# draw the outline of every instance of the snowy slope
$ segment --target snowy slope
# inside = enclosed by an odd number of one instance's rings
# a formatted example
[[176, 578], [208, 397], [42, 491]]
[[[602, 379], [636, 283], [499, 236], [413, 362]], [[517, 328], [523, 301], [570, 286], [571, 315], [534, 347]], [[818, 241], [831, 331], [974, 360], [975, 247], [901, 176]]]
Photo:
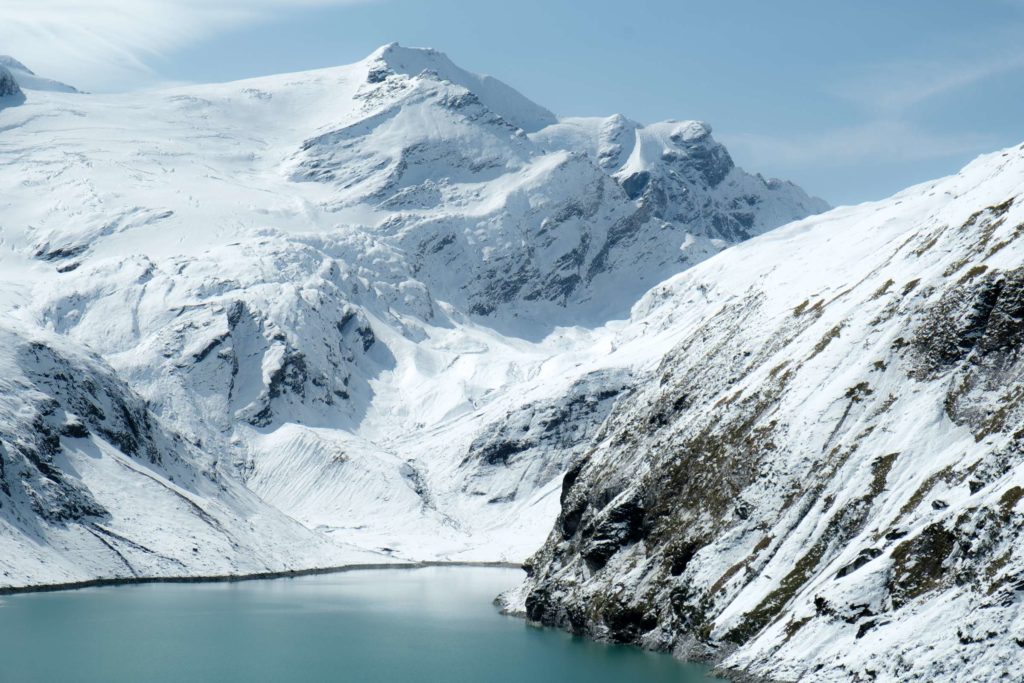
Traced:
[[704, 122], [635, 123], [624, 117], [559, 119], [498, 81], [464, 72], [439, 53], [390, 45], [351, 66], [223, 84], [103, 97], [34, 86], [11, 59], [0, 70], [10, 95], [0, 99], [0, 577], [0, 585], [31, 585], [99, 577], [239, 573], [402, 559], [519, 561], [533, 554], [531, 579], [508, 603], [532, 618], [596, 636], [709, 657], [730, 668], [787, 680], [958, 680], [969, 660], [982, 681], [1008, 674], [1023, 635], [1018, 614], [1021, 443], [1020, 282], [1024, 149], [984, 157], [954, 177], [908, 190], [887, 201], [836, 210], [770, 230], [826, 208], [793, 185], [740, 171]]
[[910, 189], [888, 200], [841, 209], [798, 222], [744, 243], [656, 287], [635, 307], [631, 321], [617, 336], [615, 354], [648, 359], [634, 364], [637, 392], [621, 401], [564, 480], [558, 523], [542, 550], [530, 560], [531, 579], [507, 601], [530, 618], [592, 636], [709, 658], [728, 670], [788, 681], [1017, 681], [1024, 631], [1022, 616], [1024, 445], [1024, 151], [1023, 146], [977, 159], [956, 176]]
[[6, 69], [21, 88], [32, 90], [52, 91], [70, 93], [78, 92], [76, 88], [54, 80], [38, 76], [19, 61], [7, 55], [0, 55], [0, 68]]
[[425, 73], [434, 78], [449, 82], [470, 92], [488, 109], [500, 116], [513, 125], [527, 132], [534, 132], [559, 121], [553, 113], [531, 101], [504, 83], [492, 77], [478, 75], [461, 69], [442, 53], [432, 49], [408, 48], [392, 43], [379, 49], [369, 58], [372, 64], [368, 80], [372, 82], [384, 82], [389, 76], [398, 75], [416, 77]]
[[[495, 79], [466, 73], [438, 52], [388, 45], [355, 65], [230, 83], [123, 95], [87, 95], [50, 87], [15, 60], [4, 60], [26, 95], [0, 113], [0, 311], [15, 324], [14, 339], [44, 333], [81, 353], [96, 353], [168, 438], [167, 455], [224, 483], [225, 489], [201, 488], [194, 494], [222, 506], [230, 534], [252, 504], [285, 514], [321, 539], [307, 552], [291, 553], [285, 522], [260, 546], [241, 534], [220, 569], [337, 562], [352, 544], [379, 555], [416, 559], [521, 560], [538, 547], [556, 514], [559, 476], [630, 383], [628, 368], [585, 367], [583, 361], [606, 353], [604, 322], [627, 311], [647, 287], [743, 238], [826, 207], [791, 185], [765, 181], [737, 170], [701, 124], [664, 124], [656, 144], [639, 127], [623, 138], [619, 164], [574, 143], [552, 142], [566, 124]], [[127, 509], [149, 509], [148, 490], [119, 497], [99, 473], [86, 481], [71, 473], [61, 484], [88, 493], [111, 527]], [[126, 571], [119, 561], [85, 562], [95, 551], [79, 543], [59, 552], [86, 577]], [[642, 143], [652, 191], [630, 197], [621, 173]], [[166, 552], [181, 574], [210, 572], [211, 564]], [[34, 568], [18, 581], [65, 580], [68, 573]], [[684, 210], [658, 199], [685, 186], [692, 205]], [[14, 443], [30, 423], [12, 420], [0, 439]], [[143, 521], [122, 536], [150, 548]], [[79, 532], [93, 517], [89, 511], [59, 524]], [[19, 526], [0, 510], [8, 537], [18, 539]], [[722, 172], [707, 176], [702, 159], [710, 154]], [[673, 138], [674, 129], [706, 132]], [[745, 230], [719, 230], [740, 220]]]
[[239, 485], [198, 448], [167, 429], [101, 359], [50, 333], [5, 325], [0, 330], [0, 534], [0, 569], [3, 586], [20, 586], [115, 577], [239, 574], [383, 561], [388, 558], [334, 542], [308, 530]]

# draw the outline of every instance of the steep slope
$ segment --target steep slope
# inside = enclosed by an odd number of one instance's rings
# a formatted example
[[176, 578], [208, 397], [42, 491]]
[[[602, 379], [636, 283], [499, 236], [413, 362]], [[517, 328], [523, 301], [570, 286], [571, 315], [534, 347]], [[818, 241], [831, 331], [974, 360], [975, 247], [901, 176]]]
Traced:
[[24, 101], [24, 96], [19, 86], [12, 73], [4, 66], [0, 65], [0, 107], [15, 104], [19, 104]]
[[1016, 680], [1024, 629], [1022, 618], [1024, 435], [1024, 146], [978, 159], [956, 176], [910, 189], [889, 200], [832, 211], [751, 240], [657, 287], [640, 302], [616, 342], [620, 355], [655, 348], [646, 375], [636, 365], [638, 391], [620, 402], [564, 479], [559, 518], [545, 546], [529, 561], [530, 579], [506, 600], [531, 619], [597, 637], [713, 659], [726, 670], [792, 681], [907, 681]]
[[19, 61], [7, 55], [0, 55], [0, 68], [6, 69], [17, 83], [23, 88], [31, 90], [50, 91], [69, 93], [78, 93], [77, 89], [61, 82], [38, 76]]
[[534, 132], [557, 122], [557, 117], [553, 113], [531, 101], [515, 90], [496, 78], [471, 73], [457, 66], [444, 54], [433, 49], [407, 48], [395, 43], [377, 49], [369, 59], [372, 65], [366, 79], [370, 82], [382, 82], [392, 75], [415, 77], [425, 73], [437, 79], [451, 83], [472, 93], [488, 109], [518, 128], [528, 132]]
[[[606, 354], [604, 322], [625, 313], [647, 287], [743, 238], [824, 207], [792, 185], [766, 182], [737, 170], [703, 124], [666, 124], [621, 135], [621, 160], [548, 140], [566, 125], [501, 82], [462, 71], [438, 52], [387, 46], [351, 66], [230, 83], [115, 96], [33, 89], [24, 104], [0, 112], [0, 311], [27, 334], [46, 329], [74, 349], [97, 352], [164, 430], [183, 439], [182, 462], [227, 478], [242, 500], [247, 493], [319, 535], [330, 557], [346, 543], [400, 558], [522, 560], [540, 544], [556, 513], [560, 474], [631, 383], [629, 368], [589, 362]], [[623, 180], [642, 167], [654, 189], [631, 196]], [[239, 540], [237, 556], [253, 553], [248, 566], [268, 563], [260, 548]], [[215, 488], [197, 494], [224, 502], [226, 516], [237, 507]], [[659, 199], [685, 190], [688, 209]], [[149, 548], [144, 524], [125, 537]], [[31, 426], [12, 422], [10, 439]], [[643, 140], [642, 160], [629, 162]], [[66, 391], [80, 380], [65, 374]]]
[[84, 353], [59, 336], [7, 325], [0, 329], [0, 569], [3, 586], [21, 586], [115, 577], [238, 574], [382, 561], [386, 558], [337, 545], [307, 530], [243, 488], [194, 444], [169, 431], [99, 357]]

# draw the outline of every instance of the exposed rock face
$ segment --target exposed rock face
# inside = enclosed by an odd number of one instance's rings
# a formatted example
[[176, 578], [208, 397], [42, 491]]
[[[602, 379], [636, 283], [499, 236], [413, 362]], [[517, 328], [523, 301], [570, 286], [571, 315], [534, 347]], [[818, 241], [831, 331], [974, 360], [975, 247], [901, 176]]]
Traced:
[[[765, 194], [787, 189], [783, 183], [770, 184], [759, 177], [751, 177], [736, 168], [727, 150], [711, 137], [711, 127], [704, 122], [690, 121], [681, 123], [669, 122], [643, 128], [638, 133], [637, 147], [623, 169], [618, 171], [616, 176], [627, 194], [658, 219], [688, 225], [700, 225], [706, 236], [732, 243], [748, 239], [761, 231], [756, 225], [757, 215]], [[727, 182], [735, 188], [720, 198], [715, 197], [715, 190]]]
[[172, 466], [175, 458], [174, 440], [156, 429], [143, 402], [98, 359], [81, 356], [59, 340], [26, 338], [14, 330], [5, 328], [0, 331], [3, 353], [0, 365], [4, 371], [4, 399], [0, 405], [0, 488], [6, 501], [13, 506], [18, 517], [27, 522], [27, 510], [19, 509], [27, 504], [36, 515], [50, 523], [82, 522], [88, 519], [102, 520], [108, 514], [75, 475], [64, 470], [62, 440], [96, 437], [115, 445], [124, 454], [148, 465], [161, 465], [167, 456]]
[[[295, 560], [281, 560], [298, 552], [308, 564], [337, 549], [263, 503], [235, 481], [195, 443], [171, 431], [105, 362], [57, 335], [5, 324], [0, 331], [0, 545], [5, 549], [0, 561], [4, 585], [31, 585], [105, 577], [167, 576], [283, 570]], [[297, 542], [310, 544], [304, 549], [281, 550]]]
[[1024, 199], [1023, 148], [988, 157], [922, 192], [812, 220], [747, 243], [653, 291], [634, 313], [652, 340], [669, 333], [676, 342], [654, 373], [635, 382], [642, 389], [618, 402], [588, 453], [564, 478], [559, 519], [545, 546], [528, 563], [530, 578], [521, 590], [506, 596], [508, 606], [533, 620], [590, 636], [711, 659], [730, 671], [793, 681], [1015, 679], [1024, 631], [1020, 615], [1024, 514], [1018, 506], [1024, 485]]
[[466, 475], [465, 491], [471, 495], [487, 496], [493, 502], [510, 501], [555, 479], [568, 469], [573, 460], [581, 455], [617, 400], [631, 389], [628, 373], [621, 371], [598, 371], [575, 381], [562, 396], [539, 404], [531, 402], [524, 403], [495, 424], [486, 425], [480, 434], [470, 443], [467, 454], [460, 466]]
[[12, 98], [22, 96], [22, 92], [12, 73], [4, 66], [0, 66], [0, 98]]
[[0, 508], [7, 504], [22, 523], [35, 527], [33, 513], [46, 523], [63, 524], [105, 519], [108, 514], [76, 476], [66, 470], [62, 453], [64, 439], [87, 439], [94, 435], [116, 445], [126, 455], [148, 464], [160, 464], [164, 458], [171, 440], [155, 430], [144, 404], [96, 358], [83, 357], [59, 340], [27, 339], [17, 331], [5, 327], [0, 332], [3, 401], [0, 405]]

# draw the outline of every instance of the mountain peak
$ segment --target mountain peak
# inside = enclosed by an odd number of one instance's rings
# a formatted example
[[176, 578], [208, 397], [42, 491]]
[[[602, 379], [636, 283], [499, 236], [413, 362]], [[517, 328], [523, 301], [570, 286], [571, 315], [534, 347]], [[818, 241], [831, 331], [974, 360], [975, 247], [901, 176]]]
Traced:
[[22, 63], [9, 55], [0, 55], [0, 66], [6, 67], [9, 69], [19, 70], [31, 75], [35, 74]]
[[442, 63], [451, 68], [456, 67], [444, 52], [428, 47], [406, 47], [397, 42], [392, 42], [376, 49], [370, 56], [369, 60], [383, 61], [397, 71], [413, 75], [436, 64]]
[[558, 121], [557, 117], [547, 109], [535, 103], [502, 81], [487, 75], [479, 75], [465, 70], [455, 64], [446, 54], [432, 48], [405, 47], [396, 42], [381, 46], [365, 60], [369, 65], [368, 81], [372, 83], [383, 82], [388, 76], [395, 75], [414, 77], [422, 75], [449, 82], [469, 90], [489, 109], [511, 123], [527, 132], [534, 132]]
[[8, 55], [0, 55], [0, 67], [9, 73], [15, 82], [22, 88], [30, 90], [75, 93], [79, 92], [76, 88], [58, 81], [38, 76], [20, 61]]
[[673, 131], [672, 136], [684, 142], [694, 142], [706, 139], [712, 134], [712, 127], [704, 121], [691, 120], [682, 122], [670, 121], [667, 123], [676, 124]]

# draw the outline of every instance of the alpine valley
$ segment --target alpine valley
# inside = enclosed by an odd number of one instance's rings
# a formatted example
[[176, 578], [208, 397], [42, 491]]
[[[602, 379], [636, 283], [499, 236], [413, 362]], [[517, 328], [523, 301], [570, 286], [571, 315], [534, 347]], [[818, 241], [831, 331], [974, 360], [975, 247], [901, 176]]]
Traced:
[[559, 118], [498, 80], [464, 71], [439, 52], [391, 44], [350, 66], [215, 85], [96, 96], [36, 75], [14, 58], [0, 60], [0, 590], [108, 579], [242, 575], [409, 562], [525, 562], [528, 579], [500, 599], [506, 611], [585, 635], [714, 662], [730, 680], [1015, 680], [1024, 639], [1024, 293], [1024, 146], [981, 157], [955, 176], [909, 189], [887, 200], [832, 210], [794, 185], [741, 171], [702, 121], [639, 124], [625, 117]]

